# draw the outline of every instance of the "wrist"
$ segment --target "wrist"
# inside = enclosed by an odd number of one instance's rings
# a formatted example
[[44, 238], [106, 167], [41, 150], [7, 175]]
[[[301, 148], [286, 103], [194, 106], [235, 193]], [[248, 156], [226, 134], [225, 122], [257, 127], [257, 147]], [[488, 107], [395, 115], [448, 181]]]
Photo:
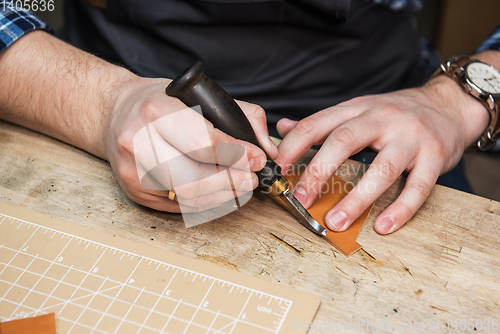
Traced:
[[96, 110], [99, 110], [99, 115], [95, 125], [98, 126], [96, 134], [92, 139], [90, 152], [104, 159], [109, 161], [109, 135], [111, 131], [112, 121], [118, 112], [118, 106], [125, 96], [131, 95], [131, 89], [141, 78], [126, 69], [110, 64], [111, 76], [109, 71], [102, 72], [107, 76], [102, 85], [95, 86], [96, 93], [99, 97], [97, 100], [98, 105]]
[[461, 130], [464, 150], [471, 145], [475, 144], [481, 136], [488, 125], [490, 116], [484, 105], [478, 100], [465, 91], [462, 87], [451, 78], [445, 75], [438, 75], [427, 82], [421, 89], [423, 89], [430, 102], [435, 104], [441, 110], [449, 113], [448, 117], [452, 117], [456, 119]]

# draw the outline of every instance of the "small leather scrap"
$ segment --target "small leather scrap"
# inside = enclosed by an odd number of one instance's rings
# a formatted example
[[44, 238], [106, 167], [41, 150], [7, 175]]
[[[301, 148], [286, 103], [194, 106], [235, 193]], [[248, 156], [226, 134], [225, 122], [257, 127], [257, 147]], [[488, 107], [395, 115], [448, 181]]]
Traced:
[[56, 324], [55, 317], [54, 313], [50, 313], [42, 316], [13, 320], [8, 322], [0, 323], [0, 334], [56, 334]]
[[[372, 208], [373, 204], [344, 232], [336, 232], [332, 231], [326, 227], [325, 220], [326, 214], [352, 190], [353, 186], [340, 178], [334, 175], [332, 179], [323, 186], [321, 195], [316, 200], [308, 210], [313, 218], [324, 227], [328, 229], [328, 233], [325, 239], [336, 248], [347, 256], [351, 255], [362, 247], [356, 240], [362, 227]], [[302, 172], [297, 175], [286, 176], [292, 188], [299, 179]], [[276, 202], [289, 211], [285, 203], [278, 197], [273, 197]]]

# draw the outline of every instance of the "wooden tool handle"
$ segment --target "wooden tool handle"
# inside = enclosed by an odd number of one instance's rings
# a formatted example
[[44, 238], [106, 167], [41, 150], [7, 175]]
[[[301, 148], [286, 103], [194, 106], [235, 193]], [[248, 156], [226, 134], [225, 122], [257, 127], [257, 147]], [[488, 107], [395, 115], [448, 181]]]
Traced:
[[[166, 89], [167, 95], [179, 98], [185, 104], [190, 107], [200, 105], [204, 117], [212, 123], [214, 127], [237, 139], [249, 142], [261, 148], [262, 148], [250, 123], [246, 116], [238, 105], [229, 94], [213, 81], [205, 75], [203, 64], [198, 61], [175, 78]], [[268, 160], [264, 168], [256, 173], [259, 179], [259, 186], [265, 188], [270, 187], [275, 181], [281, 177], [281, 167], [268, 157]]]

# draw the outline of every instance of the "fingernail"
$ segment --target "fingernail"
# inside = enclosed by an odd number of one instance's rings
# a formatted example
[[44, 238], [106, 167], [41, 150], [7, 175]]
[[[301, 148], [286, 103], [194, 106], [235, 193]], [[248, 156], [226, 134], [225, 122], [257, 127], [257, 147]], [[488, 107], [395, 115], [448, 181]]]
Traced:
[[305, 189], [301, 187], [296, 187], [293, 194], [298, 201], [304, 205], [306, 204], [307, 198], [307, 193]]
[[249, 161], [250, 169], [253, 171], [257, 171], [261, 170], [264, 166], [266, 162], [266, 161], [264, 158], [260, 157], [255, 157], [257, 158], [253, 158]]
[[258, 179], [256, 175], [254, 173], [252, 177], [252, 178], [244, 180], [239, 186], [237, 189], [239, 191], [250, 191], [254, 189], [258, 186]]
[[383, 233], [386, 234], [390, 233], [391, 232], [395, 225], [395, 224], [394, 220], [390, 217], [384, 217], [378, 224], [378, 230]]
[[329, 212], [325, 220], [326, 220], [327, 227], [332, 230], [339, 231], [344, 231], [347, 227], [347, 219], [348, 217], [346, 213], [342, 211], [335, 211], [333, 212]]

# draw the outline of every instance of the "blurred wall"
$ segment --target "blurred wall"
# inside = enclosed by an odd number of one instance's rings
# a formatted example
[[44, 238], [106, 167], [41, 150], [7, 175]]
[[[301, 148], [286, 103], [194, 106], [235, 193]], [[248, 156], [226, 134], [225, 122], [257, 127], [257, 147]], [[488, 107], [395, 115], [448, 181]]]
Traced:
[[442, 0], [441, 12], [437, 28], [437, 32], [435, 44], [445, 59], [457, 54], [471, 54], [491, 32], [496, 26], [500, 25], [500, 0]]
[[54, 3], [54, 11], [37, 11], [35, 12], [37, 16], [38, 16], [43, 20], [51, 25], [54, 30], [57, 30], [61, 28], [63, 23], [63, 19], [64, 7], [66, 0], [55, 0]]

